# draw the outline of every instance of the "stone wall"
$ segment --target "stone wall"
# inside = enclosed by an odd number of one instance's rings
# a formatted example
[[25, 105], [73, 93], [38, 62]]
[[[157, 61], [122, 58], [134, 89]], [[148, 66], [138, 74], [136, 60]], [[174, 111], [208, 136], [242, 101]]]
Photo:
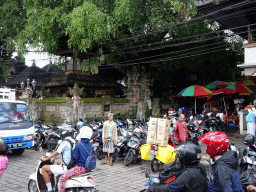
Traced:
[[[78, 118], [87, 119], [96, 118], [102, 118], [100, 117], [106, 118], [109, 112], [115, 113], [113, 114], [115, 115], [123, 115], [127, 114], [128, 108], [129, 103], [107, 103], [103, 104], [99, 103], [88, 103], [80, 102], [79, 106], [78, 107]], [[73, 111], [73, 104], [72, 102], [69, 102], [65, 103], [44, 103], [43, 106], [43, 120], [48, 123], [51, 124], [53, 121], [57, 124], [61, 124], [67, 120], [72, 122], [74, 118], [75, 113]], [[38, 118], [40, 107], [40, 103], [36, 102], [32, 102], [29, 106], [31, 112], [33, 117], [33, 120], [37, 122]]]

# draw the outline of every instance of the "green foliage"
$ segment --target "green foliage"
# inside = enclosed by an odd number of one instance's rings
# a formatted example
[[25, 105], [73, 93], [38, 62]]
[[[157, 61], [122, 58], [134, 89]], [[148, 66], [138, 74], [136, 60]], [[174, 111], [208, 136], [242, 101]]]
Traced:
[[78, 50], [81, 52], [87, 52], [87, 50], [91, 48], [93, 45], [98, 44], [107, 40], [109, 35], [108, 28], [109, 23], [108, 22], [107, 15], [103, 12], [95, 5], [89, 2], [85, 1], [82, 5], [75, 8], [73, 10], [70, 14], [70, 19], [66, 29], [67, 34], [69, 34], [69, 38], [68, 42], [69, 46], [75, 48], [73, 49]]
[[[44, 51], [56, 54], [60, 44], [60, 38], [66, 37], [68, 48], [72, 50], [75, 56], [85, 53], [91, 53], [99, 55], [105, 55], [106, 63], [110, 64], [122, 62], [129, 60], [135, 60], [115, 67], [124, 73], [131, 71], [132, 67], [126, 64], [145, 62], [138, 65], [139, 69], [145, 69], [155, 84], [169, 89], [175, 84], [186, 78], [191, 74], [197, 74], [201, 79], [205, 79], [210, 76], [231, 79], [240, 73], [236, 66], [243, 58], [243, 54], [240, 54], [242, 49], [242, 41], [227, 42], [224, 38], [219, 38], [223, 33], [211, 33], [216, 30], [208, 27], [215, 24], [207, 20], [200, 20], [196, 22], [190, 22], [177, 26], [173, 26], [174, 24], [201, 16], [197, 11], [195, 5], [195, 0], [83, 0], [6, 0], [0, 2], [0, 26], [1, 24], [0, 42], [7, 46], [7, 50], [12, 51], [16, 42], [19, 52], [19, 56], [22, 57], [26, 50], [25, 44], [29, 43], [35, 46], [43, 45]], [[98, 67], [101, 63], [99, 59], [91, 58], [80, 62], [83, 70], [89, 70], [93, 73], [98, 73]], [[194, 52], [200, 53], [205, 52], [209, 49], [215, 50], [219, 49], [219, 52], [202, 55], [190, 54]], [[175, 46], [178, 44], [206, 39], [211, 37], [212, 40]], [[195, 36], [204, 33], [210, 33], [204, 36]], [[150, 48], [155, 48], [155, 50], [144, 52]], [[168, 58], [165, 60], [157, 60], [162, 58]], [[221, 0], [216, 0], [217, 4]], [[221, 49], [220, 45], [224, 48], [228, 49]], [[200, 48], [197, 46], [206, 46]], [[126, 40], [118, 41], [125, 38]], [[165, 37], [168, 33], [169, 37]]]

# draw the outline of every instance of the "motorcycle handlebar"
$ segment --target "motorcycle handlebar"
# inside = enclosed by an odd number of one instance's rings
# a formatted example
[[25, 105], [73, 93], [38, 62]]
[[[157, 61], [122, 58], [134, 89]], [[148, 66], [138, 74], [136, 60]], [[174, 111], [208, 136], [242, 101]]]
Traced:
[[248, 154], [254, 156], [256, 156], [256, 152], [249, 151]]

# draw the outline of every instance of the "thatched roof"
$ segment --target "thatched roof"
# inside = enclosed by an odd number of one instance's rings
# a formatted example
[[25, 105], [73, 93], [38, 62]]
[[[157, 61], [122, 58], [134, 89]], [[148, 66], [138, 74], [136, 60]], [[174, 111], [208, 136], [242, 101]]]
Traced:
[[71, 86], [75, 84], [73, 83], [79, 83], [77, 84], [81, 87], [95, 87], [99, 88], [106, 87], [104, 88], [116, 87], [116, 85], [117, 83], [113, 80], [109, 78], [97, 74], [93, 75], [89, 74], [91, 73], [77, 71], [75, 72], [68, 72], [63, 74], [55, 75], [53, 76], [51, 81], [45, 85], [47, 86], [46, 87], [66, 86]]
[[25, 82], [26, 84], [28, 77], [30, 80], [31, 83], [33, 79], [37, 82], [37, 86], [40, 86], [41, 84], [45, 84], [46, 82], [50, 80], [50, 73], [48, 73], [44, 70], [36, 66], [30, 66], [32, 67], [28, 67], [17, 75], [13, 76], [13, 78], [8, 80], [7, 81], [4, 85], [4, 86], [13, 87], [20, 87], [20, 84], [23, 80], [24, 84]]

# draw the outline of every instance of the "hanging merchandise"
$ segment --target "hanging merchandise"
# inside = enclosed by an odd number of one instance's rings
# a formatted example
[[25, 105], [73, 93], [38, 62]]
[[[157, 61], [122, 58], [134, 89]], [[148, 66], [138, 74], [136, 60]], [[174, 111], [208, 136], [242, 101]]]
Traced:
[[244, 99], [234, 99], [233, 102], [234, 100], [234, 104], [242, 104], [244, 101]]

